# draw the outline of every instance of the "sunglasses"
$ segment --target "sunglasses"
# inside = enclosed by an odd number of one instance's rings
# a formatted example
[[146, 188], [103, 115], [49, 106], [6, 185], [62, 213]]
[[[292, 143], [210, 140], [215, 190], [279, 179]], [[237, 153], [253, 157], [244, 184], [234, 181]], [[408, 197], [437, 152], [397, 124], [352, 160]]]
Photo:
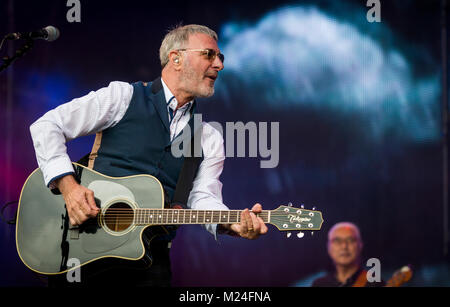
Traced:
[[223, 65], [224, 61], [224, 55], [221, 53], [216, 51], [216, 50], [207, 48], [209, 49], [178, 49], [178, 51], [192, 51], [201, 52], [208, 60], [213, 61], [218, 57], [222, 63]]

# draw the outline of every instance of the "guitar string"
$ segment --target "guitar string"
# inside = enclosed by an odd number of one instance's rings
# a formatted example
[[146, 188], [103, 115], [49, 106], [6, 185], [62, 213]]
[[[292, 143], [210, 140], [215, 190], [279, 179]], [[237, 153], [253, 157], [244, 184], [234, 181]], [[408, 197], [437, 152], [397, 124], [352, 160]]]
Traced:
[[[120, 214], [109, 214], [107, 215], [101, 215], [102, 218], [115, 218], [113, 219], [120, 218], [138, 218], [136, 219], [143, 218], [147, 218], [154, 219], [152, 218], [178, 219], [176, 218], [181, 219], [194, 218], [192, 219], [201, 218], [214, 218], [225, 219], [232, 218], [236, 219], [237, 218], [241, 218], [241, 216], [230, 216], [208, 215], [204, 215], [200, 214], [195, 216], [196, 215], [175, 215], [171, 216], [167, 215], [142, 215], [126, 214], [128, 215]], [[287, 216], [283, 215], [271, 215], [271, 218], [284, 218]], [[257, 217], [264, 218], [269, 218], [269, 216], [267, 215], [257, 215]]]
[[[178, 214], [177, 210], [173, 212], [157, 211], [158, 210], [152, 211], [115, 211], [105, 210], [107, 211], [102, 211], [102, 213], [117, 214], [135, 214], [133, 213], [140, 214], [151, 214], [149, 213], [156, 214]], [[200, 212], [198, 213], [204, 213], [211, 214], [211, 212], [209, 211], [185, 210], [190, 213], [188, 214]], [[216, 214], [230, 214], [227, 212], [222, 212], [218, 211], [212, 213]], [[268, 215], [268, 213], [255, 213], [258, 215], [265, 214], [263, 215]], [[236, 215], [241, 215], [241, 212], [237, 213], [230, 213]], [[290, 215], [285, 213], [281, 213], [281, 215]], [[180, 212], [179, 214], [184, 214]], [[295, 213], [291, 213], [289, 214], [293, 214]]]
[[[184, 213], [173, 213], [173, 214], [157, 212], [136, 213], [130, 212], [120, 213], [102, 212], [102, 216], [105, 218], [110, 218], [125, 217], [123, 218], [131, 217], [135, 217], [139, 218], [146, 217], [153, 218], [153, 217], [157, 218], [159, 216], [166, 218], [185, 218], [190, 217], [195, 218], [195, 216], [200, 217], [221, 218], [225, 219], [226, 218], [232, 218], [241, 217], [241, 214], [230, 214], [202, 212], [189, 212], [188, 214]], [[290, 214], [284, 214], [271, 214], [270, 217], [286, 217]], [[268, 218], [270, 214], [258, 214], [255, 216], [262, 218]], [[299, 218], [314, 218], [314, 216], [304, 215], [300, 215]]]
[[[201, 217], [219, 218], [223, 219], [230, 218], [235, 218], [239, 217], [240, 219], [240, 215], [236, 216], [236, 215], [232, 216], [232, 215], [224, 217], [219, 215], [199, 214], [183, 215], [179, 214], [181, 215], [171, 215], [173, 216], [165, 215], [161, 215], [162, 217], [167, 218], [167, 217], [172, 218], [181, 218], [188, 217], [197, 218], [194, 216]], [[123, 217], [124, 218], [134, 217], [141, 218], [141, 217], [156, 218], [158, 217], [158, 214], [139, 215], [131, 214], [102, 214], [101, 216], [105, 218], [119, 218]], [[257, 215], [257, 217], [263, 218], [267, 218], [270, 216], [266, 215]], [[286, 217], [286, 215], [271, 215], [271, 217]], [[315, 218], [313, 217], [303, 217], [306, 218]]]
[[[159, 210], [137, 211], [131, 211], [133, 210], [121, 211], [101, 210], [101, 213], [118, 214], [184, 214], [181, 212], [186, 212], [189, 214], [193, 213], [218, 214], [222, 214], [241, 215], [242, 212], [219, 211], [201, 210], [184, 210], [180, 211], [174, 210], [175, 211], [163, 210]], [[292, 212], [288, 213], [280, 212], [272, 212], [271, 215], [294, 215], [299, 213]], [[269, 212], [262, 212], [260, 213], [255, 213], [258, 215], [269, 215]], [[305, 215], [309, 216], [309, 214], [301, 213], [300, 215], [306, 216]]]
[[[191, 221], [197, 219], [197, 221], [203, 219], [203, 222], [210, 222], [204, 220], [209, 217], [215, 222], [218, 218], [220, 223], [221, 216], [224, 212], [227, 215], [221, 218], [224, 219], [230, 219], [235, 220], [236, 218], [240, 218], [240, 213], [243, 211], [232, 210], [234, 211], [223, 211], [219, 210], [205, 211], [190, 210], [184, 209], [181, 211], [178, 209], [144, 209], [140, 208], [140, 211], [133, 211], [129, 209], [121, 210], [117, 211], [117, 207], [114, 213], [107, 211], [113, 211], [110, 209], [102, 210], [103, 216], [102, 214], [103, 220], [112, 221], [110, 220], [117, 221], [117, 219], [135, 220], [143, 220], [156, 219], [156, 220], [160, 219], [169, 222], [172, 220], [180, 219], [184, 221], [188, 219]], [[271, 216], [275, 218], [279, 216], [285, 217], [289, 214], [285, 212], [272, 212]], [[258, 217], [263, 218], [268, 218], [268, 211], [257, 214]], [[193, 216], [197, 214], [197, 218]], [[187, 217], [186, 212], [188, 212]]]
[[[193, 210], [197, 211], [210, 212], [210, 211], [215, 212], [228, 212], [239, 213], [244, 211], [246, 210], [207, 210], [187, 209], [146, 209], [138, 208], [140, 209], [134, 209], [126, 208], [128, 209], [123, 208], [119, 209], [120, 208], [113, 209], [115, 208], [103, 208], [100, 210], [105, 211], [109, 210], [118, 211], [131, 211], [131, 210], [143, 212], [150, 211], [165, 211], [169, 212], [182, 211], [189, 211]], [[264, 210], [260, 213], [270, 213], [268, 212], [277, 213], [284, 213], [282, 214], [297, 212], [295, 211], [291, 211], [287, 212], [283, 211], [276, 211]], [[315, 211], [304, 211], [307, 212], [317, 212]], [[254, 211], [250, 211], [248, 212], [252, 212]]]
[[[218, 219], [223, 220], [242, 218], [239, 216], [233, 216], [227, 217], [199, 215], [195, 216], [161, 216], [139, 215], [125, 215], [127, 216], [119, 215], [102, 215], [100, 216], [104, 219], [129, 219], [133, 218], [140, 219], [138, 218], [155, 219], [159, 218], [170, 219], [188, 219], [213, 218], [216, 220]], [[282, 220], [286, 220], [286, 216], [271, 216], [272, 220], [274, 218], [279, 218]], [[267, 219], [270, 217], [266, 216], [256, 216], [263, 219]], [[309, 222], [313, 219], [300, 221], [297, 222]], [[296, 221], [295, 219], [292, 221]]]
[[[155, 215], [153, 216], [161, 215], [165, 217], [168, 216], [191, 216], [195, 215], [202, 216], [215, 216], [213, 217], [222, 216], [231, 216], [229, 217], [241, 216], [240, 213], [216, 212], [194, 211], [190, 211], [183, 212], [171, 212], [157, 211], [135, 212], [130, 211], [126, 212], [115, 212], [103, 211], [101, 212], [103, 216], [146, 216]], [[269, 216], [275, 217], [273, 216], [280, 216], [297, 215], [301, 217], [314, 218], [314, 216], [306, 215], [298, 215], [298, 213], [273, 213]], [[268, 217], [269, 215], [268, 213], [259, 213], [255, 216], [262, 217]]]
[[[157, 215], [157, 214], [164, 215], [186, 215], [184, 214], [190, 215], [194, 214], [207, 215], [228, 215], [232, 216], [241, 215], [241, 213], [214, 212], [210, 212], [191, 210], [187, 210], [186, 213], [180, 212], [173, 212], [155, 211], [137, 212], [129, 211], [117, 212], [105, 211], [101, 211], [102, 214], [107, 215], [150, 215], [148, 214]], [[309, 217], [313, 217], [308, 214], [288, 213], [273, 213], [269, 215], [276, 216], [282, 216], [295, 215]], [[264, 216], [268, 216], [268, 213], [258, 213], [254, 215], [260, 216], [262, 215]]]
[[[163, 217], [158, 217], [140, 216], [134, 217], [136, 216], [129, 216], [125, 217], [121, 216], [118, 216], [114, 217], [102, 217], [103, 220], [118, 220], [116, 219], [125, 220], [162, 220], [160, 219], [169, 220], [199, 220], [208, 219], [221, 221], [230, 220], [240, 220], [240, 217], [231, 217], [230, 219], [226, 218], [214, 217], [202, 217], [204, 216], [196, 217]], [[281, 218], [275, 217], [276, 218], [271, 218], [271, 220], [276, 220], [281, 221], [286, 220]], [[298, 221], [298, 223], [303, 223], [310, 222], [312, 221], [304, 221], [302, 222]], [[267, 217], [262, 217], [262, 219], [265, 218], [269, 218]]]
[[[141, 216], [133, 216], [135, 215], [123, 216], [120, 215], [116, 216], [102, 216], [102, 220], [118, 220], [116, 219], [125, 220], [158, 220], [162, 219], [167, 220], [184, 220], [182, 221], [189, 220], [201, 220], [210, 219], [216, 221], [221, 221], [225, 222], [229, 220], [236, 220], [241, 218], [239, 217], [235, 217], [225, 218], [217, 216], [210, 217], [208, 216], [201, 216], [193, 217], [185, 216], [187, 217], [179, 216], [175, 217], [163, 216], [159, 217]], [[273, 221], [280, 217], [279, 221], [285, 221], [286, 219], [282, 216], [272, 216], [270, 221]], [[268, 219], [268, 216], [259, 216], [264, 222], [264, 219]], [[293, 221], [298, 223], [306, 223], [312, 221]]]
[[[195, 218], [195, 214], [198, 217], [205, 217], [224, 218], [228, 218], [228, 217], [232, 218], [241, 217], [240, 215], [230, 215], [222, 216], [218, 214], [211, 214], [205, 213], [207, 214], [199, 213], [201, 214], [196, 213], [188, 214], [189, 215], [181, 214], [176, 214], [172, 215], [164, 214], [132, 214], [134, 213], [119, 214], [115, 213], [117, 214], [102, 214], [101, 216], [105, 218], [112, 217], [116, 218], [117, 217], [125, 217], [123, 218], [132, 217], [149, 217], [151, 218], [161, 216], [165, 218], [170, 217], [170, 218], [191, 217]], [[282, 214], [272, 214], [271, 217], [285, 217], [288, 215]], [[270, 217], [268, 216], [270, 215], [262, 215], [258, 214], [257, 217], [266, 218]], [[315, 218], [308, 216], [304, 216], [304, 218]], [[299, 216], [300, 218], [303, 216]]]
[[[172, 214], [168, 213], [162, 213], [157, 211], [155, 212], [136, 213], [130, 212], [120, 212], [116, 213], [110, 212], [101, 212], [102, 215], [109, 216], [107, 215], [114, 216], [125, 216], [129, 215], [133, 216], [134, 215], [138, 216], [157, 215], [162, 215], [166, 216], [170, 215], [174, 216], [179, 215], [177, 216], [192, 215], [202, 215], [227, 216], [241, 216], [241, 214], [226, 214], [215, 212], [216, 213], [202, 212], [197, 212], [191, 211], [190, 210], [188, 214], [182, 213], [176, 213]], [[292, 214], [274, 213], [270, 215], [273, 216], [283, 216], [294, 215], [296, 214]], [[256, 214], [256, 216], [269, 216], [269, 215], [269, 214]], [[315, 216], [304, 215], [300, 215], [299, 216], [309, 217], [313, 217]]]
[[[131, 222], [118, 221], [120, 222], [116, 224], [132, 224], [130, 223], [139, 224], [172, 224], [176, 225], [183, 224], [227, 224], [228, 222], [213, 221], [209, 222], [204, 221], [196, 222], [183, 222], [179, 223], [173, 222], [175, 223], [170, 223], [167, 221], [156, 221], [147, 223], [141, 222], [137, 222], [129, 221]], [[282, 222], [280, 221], [271, 221], [271, 223], [274, 222]], [[241, 221], [233, 221], [236, 222], [236, 223]]]
[[[204, 210], [184, 209], [180, 210], [176, 209], [159, 209], [137, 210], [115, 210], [107, 209], [103, 210], [103, 209], [100, 211], [105, 212], [111, 212], [116, 214], [127, 213], [141, 213], [139, 214], [156, 213], [154, 212], [168, 214], [170, 213], [187, 212], [216, 213], [236, 214], [240, 214], [244, 211], [211, 210]], [[287, 215], [292, 214], [299, 214], [301, 213], [293, 212], [271, 212], [271, 214]], [[264, 214], [269, 214], [269, 212], [260, 212], [259, 215]]]
[[[235, 219], [224, 221], [219, 220], [215, 219], [211, 219], [211, 221], [200, 218], [194, 219], [194, 220], [186, 218], [187, 219], [178, 219], [178, 223], [173, 218], [172, 220], [162, 217], [155, 219], [146, 219], [143, 217], [138, 218], [128, 218], [130, 219], [111, 218], [107, 219], [103, 218], [102, 220], [107, 222], [123, 224], [134, 223], [141, 224], [139, 223], [150, 224], [158, 223], [177, 224], [205, 224], [212, 223], [210, 224], [222, 223], [226, 224], [229, 223], [240, 222], [240, 219]], [[282, 219], [276, 219], [267, 220], [262, 222], [273, 223], [285, 223], [286, 221]], [[305, 225], [310, 223], [302, 222], [293, 223], [291, 224], [296, 224]]]

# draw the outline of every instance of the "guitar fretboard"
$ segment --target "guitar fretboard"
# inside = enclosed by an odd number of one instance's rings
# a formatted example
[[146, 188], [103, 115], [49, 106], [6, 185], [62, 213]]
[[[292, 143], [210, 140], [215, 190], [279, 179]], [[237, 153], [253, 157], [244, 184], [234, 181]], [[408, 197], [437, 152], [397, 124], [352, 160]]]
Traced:
[[[134, 222], [137, 224], [165, 225], [194, 224], [231, 224], [240, 222], [241, 210], [204, 210], [170, 209], [134, 209]], [[270, 210], [264, 210], [257, 215], [266, 223], [270, 222]]]

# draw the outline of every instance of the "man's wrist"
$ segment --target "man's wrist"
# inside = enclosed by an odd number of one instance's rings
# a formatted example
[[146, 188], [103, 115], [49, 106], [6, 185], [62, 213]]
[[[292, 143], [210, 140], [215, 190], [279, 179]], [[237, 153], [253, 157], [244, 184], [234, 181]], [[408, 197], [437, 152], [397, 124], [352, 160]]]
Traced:
[[77, 183], [73, 175], [72, 174], [68, 174], [68, 175], [62, 177], [55, 180], [55, 185], [61, 193], [65, 193], [63, 192], [69, 187]]

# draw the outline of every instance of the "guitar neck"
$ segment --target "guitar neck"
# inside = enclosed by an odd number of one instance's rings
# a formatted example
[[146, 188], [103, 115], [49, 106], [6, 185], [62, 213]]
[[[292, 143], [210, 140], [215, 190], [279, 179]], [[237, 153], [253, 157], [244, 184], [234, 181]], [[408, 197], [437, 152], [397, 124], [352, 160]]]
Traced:
[[[210, 210], [164, 209], [145, 209], [142, 208], [134, 210], [134, 220], [136, 224], [147, 225], [149, 224], [154, 225], [172, 225], [195, 224], [228, 224], [239, 223], [241, 219], [241, 214], [242, 210]], [[263, 210], [262, 212], [257, 214], [265, 223], [270, 223], [270, 210]]]
[[[105, 223], [113, 225], [129, 225], [132, 223], [136, 225], [173, 225], [196, 224], [232, 224], [240, 222], [242, 210], [203, 210], [181, 209], [159, 209], [122, 207], [112, 207], [105, 210], [102, 215], [102, 219]], [[322, 213], [319, 211], [295, 208], [290, 206], [281, 206], [273, 210], [264, 210], [256, 215], [264, 221], [262, 222], [272, 224], [281, 231], [300, 230], [319, 230], [323, 222]], [[116, 226], [107, 226], [110, 228]]]

